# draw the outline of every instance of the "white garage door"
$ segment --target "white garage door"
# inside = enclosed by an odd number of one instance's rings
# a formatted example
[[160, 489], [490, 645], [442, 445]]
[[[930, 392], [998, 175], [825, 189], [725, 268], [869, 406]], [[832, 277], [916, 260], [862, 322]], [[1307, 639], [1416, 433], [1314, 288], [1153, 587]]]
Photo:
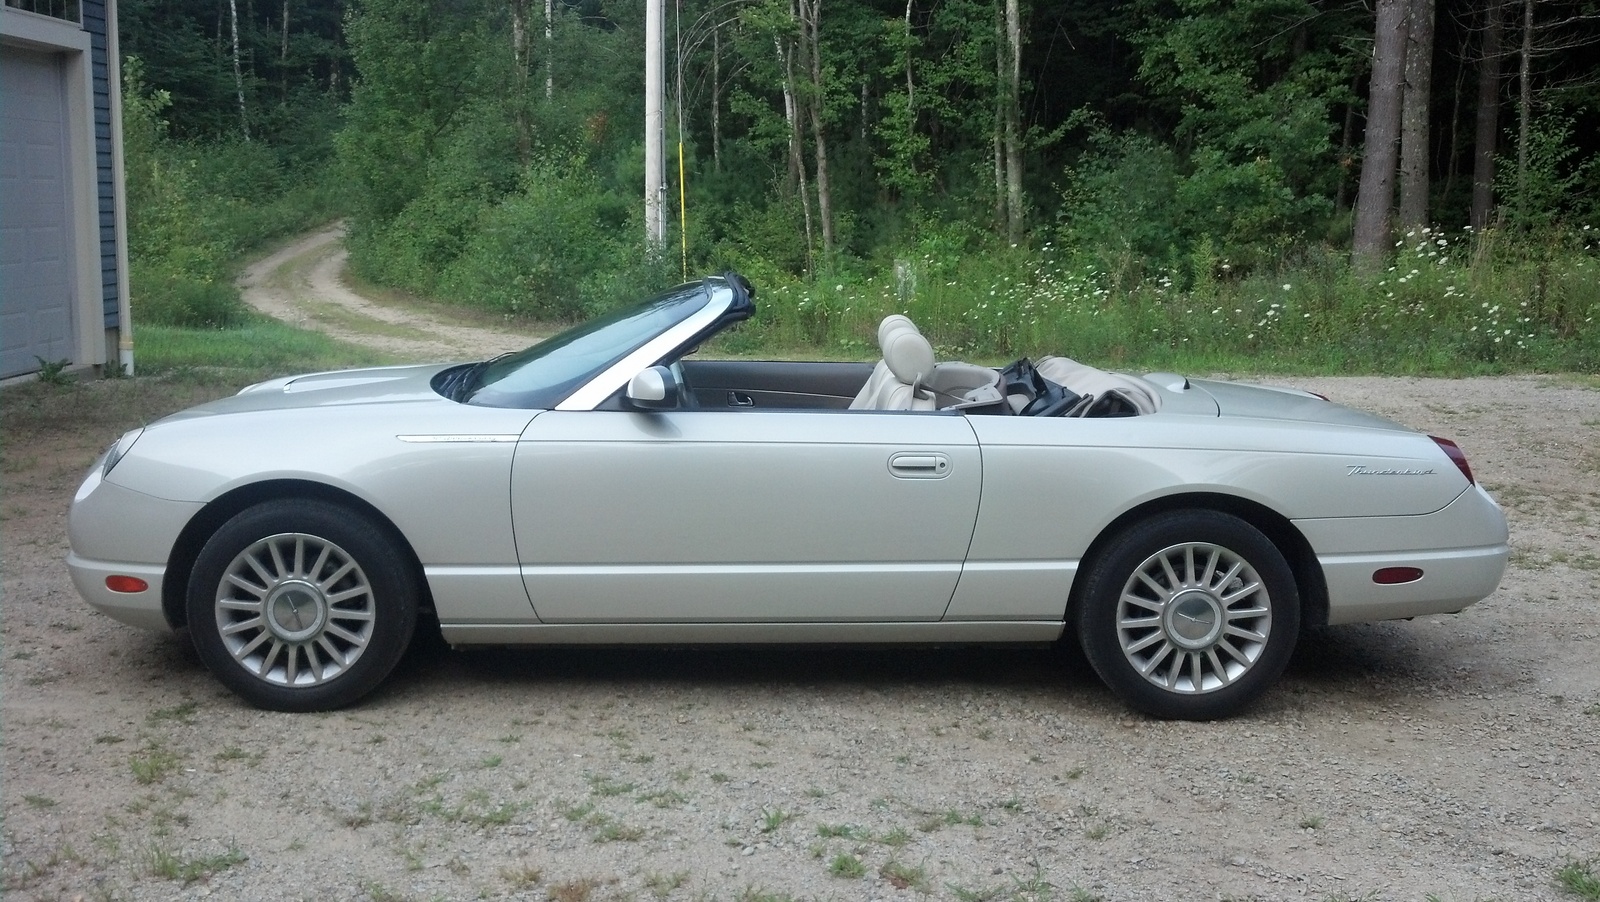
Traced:
[[0, 54], [0, 378], [37, 370], [39, 358], [52, 362], [73, 357], [71, 348], [74, 275], [72, 226], [67, 168], [67, 118], [64, 74], [59, 56], [28, 51], [7, 45]]

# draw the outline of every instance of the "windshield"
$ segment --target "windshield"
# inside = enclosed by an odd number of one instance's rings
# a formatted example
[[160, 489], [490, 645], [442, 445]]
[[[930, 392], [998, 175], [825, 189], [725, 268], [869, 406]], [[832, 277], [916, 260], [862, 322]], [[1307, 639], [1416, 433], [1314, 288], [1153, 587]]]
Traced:
[[710, 295], [704, 283], [689, 283], [575, 327], [518, 352], [473, 365], [478, 371], [461, 399], [478, 406], [521, 408], [551, 408], [586, 381], [702, 308]]

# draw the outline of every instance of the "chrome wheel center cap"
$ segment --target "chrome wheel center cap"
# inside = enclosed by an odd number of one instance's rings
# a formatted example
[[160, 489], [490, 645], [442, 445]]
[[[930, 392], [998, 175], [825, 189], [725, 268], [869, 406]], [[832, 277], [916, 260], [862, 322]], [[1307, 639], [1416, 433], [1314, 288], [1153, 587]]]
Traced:
[[1179, 593], [1168, 605], [1164, 617], [1167, 633], [1173, 643], [1187, 650], [1205, 649], [1214, 644], [1220, 636], [1223, 620], [1220, 603], [1208, 593], [1197, 591]]
[[322, 595], [313, 585], [299, 580], [288, 580], [276, 586], [267, 597], [265, 608], [267, 625], [274, 635], [287, 642], [303, 642], [318, 634], [323, 628], [327, 614], [326, 604]]

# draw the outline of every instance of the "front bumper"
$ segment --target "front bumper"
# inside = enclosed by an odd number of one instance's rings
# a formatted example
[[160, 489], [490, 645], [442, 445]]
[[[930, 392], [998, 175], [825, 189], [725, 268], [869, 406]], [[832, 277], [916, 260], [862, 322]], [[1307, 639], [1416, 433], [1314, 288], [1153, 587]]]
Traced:
[[[164, 632], [173, 631], [163, 612], [162, 593], [166, 567], [178, 535], [203, 505], [197, 502], [172, 501], [137, 492], [104, 479], [98, 465], [92, 469], [76, 493], [69, 516], [68, 531], [71, 550], [67, 562], [75, 587], [90, 605], [123, 623]], [[130, 576], [145, 580], [149, 588], [137, 593], [114, 592], [105, 585], [108, 576]]]
[[[69, 553], [67, 561], [72, 580], [80, 595], [94, 608], [118, 621], [152, 631], [173, 632], [163, 612], [162, 593], [165, 569], [164, 565], [146, 565], [85, 559], [75, 553]], [[108, 576], [131, 576], [143, 579], [149, 586], [143, 592], [129, 593], [113, 591], [105, 585]]]

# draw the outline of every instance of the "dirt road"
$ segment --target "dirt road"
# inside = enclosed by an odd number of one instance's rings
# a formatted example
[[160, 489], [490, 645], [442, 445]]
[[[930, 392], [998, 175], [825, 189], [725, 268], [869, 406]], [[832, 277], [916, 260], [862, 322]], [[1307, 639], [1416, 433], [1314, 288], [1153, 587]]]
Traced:
[[464, 324], [461, 316], [375, 302], [348, 289], [343, 275], [349, 257], [342, 243], [344, 225], [336, 223], [299, 239], [247, 267], [238, 282], [244, 301], [262, 312], [301, 327], [315, 329], [345, 341], [377, 348], [409, 361], [479, 359], [527, 346], [533, 340], [526, 329], [509, 325], [503, 328]]
[[[1459, 441], [1512, 518], [1514, 561], [1499, 593], [1460, 615], [1333, 629], [1306, 638], [1281, 685], [1245, 716], [1215, 724], [1157, 722], [1126, 712], [1071, 650], [548, 650], [460, 653], [423, 643], [384, 689], [355, 709], [324, 715], [286, 715], [249, 710], [217, 685], [180, 638], [144, 634], [89, 611], [65, 575], [65, 511], [83, 469], [128, 421], [195, 401], [196, 388], [135, 380], [6, 390], [2, 549], [5, 899], [399, 900], [977, 900], [1568, 900], [1555, 875], [1574, 864], [1600, 874], [1600, 380], [1534, 376], [1496, 379], [1300, 379], [1301, 385]], [[330, 289], [336, 251], [325, 233], [251, 268], [253, 298], [297, 318], [346, 302], [374, 322], [396, 315]], [[411, 313], [401, 323], [477, 357], [495, 336], [448, 331]]]

